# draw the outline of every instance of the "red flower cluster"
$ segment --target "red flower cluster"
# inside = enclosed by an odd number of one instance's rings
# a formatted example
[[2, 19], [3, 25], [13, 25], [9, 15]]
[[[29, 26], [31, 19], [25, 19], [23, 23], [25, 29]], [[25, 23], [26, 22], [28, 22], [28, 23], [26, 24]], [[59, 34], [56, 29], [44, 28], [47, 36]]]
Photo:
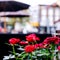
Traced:
[[42, 43], [40, 43], [39, 46], [39, 48], [47, 48], [47, 44], [45, 45]]
[[20, 41], [20, 39], [16, 38], [11, 38], [10, 40], [9, 38], [9, 43], [14, 45], [15, 44], [19, 43]]
[[34, 51], [35, 49], [34, 45], [29, 45], [25, 46], [24, 50], [25, 48], [25, 52], [29, 53]]
[[[15, 44], [19, 43], [21, 45], [25, 45], [25, 49], [24, 47], [25, 52], [29, 53], [34, 51], [35, 49], [46, 48], [50, 46], [48, 45], [52, 43], [55, 44], [59, 44], [60, 42], [60, 38], [56, 37], [49, 37], [45, 39], [42, 43], [37, 44], [36, 41], [40, 41], [40, 40], [35, 34], [31, 34], [27, 36], [26, 35], [26, 40], [28, 41], [19, 41], [21, 40], [17, 38], [13, 38], [9, 39], [9, 43], [14, 45]], [[60, 46], [59, 45], [57, 49], [60, 50]], [[29, 44], [29, 45], [28, 46], [28, 44]]]
[[34, 45], [35, 49], [43, 48], [47, 48], [47, 45], [42, 44], [44, 43], [38, 43], [40, 44], [36, 44]]
[[59, 44], [60, 40], [58, 37], [50, 37], [46, 38], [43, 42], [43, 44], [51, 44], [49, 43]]
[[58, 37], [51, 37], [51, 42], [54, 42], [54, 44], [59, 44], [60, 40]]
[[[27, 36], [26, 35], [26, 40], [29, 42], [41, 41], [40, 40], [35, 34], [31, 34]], [[33, 51], [39, 47], [39, 44], [34, 44], [36, 45], [32, 44], [34, 45], [27, 45], [25, 48], [25, 52], [29, 52], [28, 53]]]
[[27, 45], [28, 43], [28, 41], [22, 41], [18, 43], [22, 45]]
[[24, 50], [25, 48], [25, 52], [29, 52], [27, 53], [34, 51], [38, 46], [38, 44], [32, 45], [27, 45], [29, 42], [40, 41], [40, 40], [35, 34], [31, 34], [27, 36], [26, 35], [26, 40], [28, 41], [20, 41], [20, 39], [14, 38], [9, 39], [9, 43], [14, 45], [15, 44], [19, 43], [21, 45], [26, 45], [28, 46], [25, 46]]
[[40, 41], [40, 40], [35, 34], [31, 34], [27, 36], [26, 35], [26, 40], [29, 42]]
[[50, 42], [50, 37], [46, 38], [43, 42], [43, 44], [49, 44]]

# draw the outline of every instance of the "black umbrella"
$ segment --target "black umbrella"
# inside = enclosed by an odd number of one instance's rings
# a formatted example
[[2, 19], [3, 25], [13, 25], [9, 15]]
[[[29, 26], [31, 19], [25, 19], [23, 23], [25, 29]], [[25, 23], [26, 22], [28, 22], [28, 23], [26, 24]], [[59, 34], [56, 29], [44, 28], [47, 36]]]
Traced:
[[14, 12], [2, 12], [0, 13], [0, 17], [28, 17], [29, 15], [28, 8], [27, 10], [23, 10]]
[[13, 1], [0, 1], [0, 12], [5, 12], [3, 11], [7, 12], [6, 11], [8, 12], [21, 10], [26, 9], [30, 6], [24, 3]]
[[[12, 12], [21, 10], [29, 8], [29, 4], [28, 6], [27, 4], [15, 1], [0, 1], [0, 12], [4, 12], [4, 14], [5, 16], [5, 12]], [[5, 19], [4, 27], [6, 28], [6, 21]], [[0, 15], [0, 17], [1, 17], [1, 16]]]
[[4, 17], [29, 17], [29, 15], [4, 15], [6, 16], [1, 16]]

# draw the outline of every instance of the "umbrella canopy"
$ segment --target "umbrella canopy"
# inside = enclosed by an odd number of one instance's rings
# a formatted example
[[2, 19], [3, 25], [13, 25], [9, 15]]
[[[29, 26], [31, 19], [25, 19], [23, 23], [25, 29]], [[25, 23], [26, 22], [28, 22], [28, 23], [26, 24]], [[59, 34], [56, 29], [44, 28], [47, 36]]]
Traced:
[[[27, 4], [15, 1], [0, 1], [0, 14], [2, 12], [5, 17], [4, 18], [4, 32], [6, 32], [7, 31], [6, 26], [6, 17], [5, 12], [15, 12], [21, 10], [28, 9], [29, 7], [29, 5]], [[2, 16], [1, 14], [0, 17]]]
[[29, 15], [29, 9], [25, 9], [27, 10], [22, 10], [14, 12], [0, 12], [0, 17], [28, 17]]
[[29, 5], [24, 3], [13, 1], [0, 1], [0, 12], [4, 12], [8, 11], [6, 12], [10, 11], [8, 12], [12, 11], [16, 11], [26, 9], [30, 6]]
[[29, 15], [7, 15], [5, 16], [1, 16], [4, 17], [29, 17]]

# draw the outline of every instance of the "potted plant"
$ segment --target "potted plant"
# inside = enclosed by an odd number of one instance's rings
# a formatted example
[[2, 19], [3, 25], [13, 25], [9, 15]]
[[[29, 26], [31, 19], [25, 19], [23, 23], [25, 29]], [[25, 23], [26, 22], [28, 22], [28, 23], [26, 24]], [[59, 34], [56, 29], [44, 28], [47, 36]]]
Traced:
[[[30, 34], [30, 35], [26, 36], [26, 40], [21, 41], [20, 39], [17, 38], [11, 38], [11, 39], [9, 39], [9, 42], [10, 44], [8, 44], [12, 46], [12, 52], [11, 51], [13, 58], [15, 58], [15, 60], [54, 60], [54, 58], [57, 58], [58, 59], [58, 53], [60, 49], [59, 43], [60, 43], [60, 38], [59, 37], [47, 37], [46, 39], [44, 39], [44, 41], [42, 43], [40, 43], [40, 38], [36, 36], [35, 34]], [[16, 47], [16, 46], [18, 46]], [[16, 50], [18, 50], [16, 51]], [[11, 58], [11, 57], [9, 59]], [[17, 49], [16, 48], [17, 48]]]

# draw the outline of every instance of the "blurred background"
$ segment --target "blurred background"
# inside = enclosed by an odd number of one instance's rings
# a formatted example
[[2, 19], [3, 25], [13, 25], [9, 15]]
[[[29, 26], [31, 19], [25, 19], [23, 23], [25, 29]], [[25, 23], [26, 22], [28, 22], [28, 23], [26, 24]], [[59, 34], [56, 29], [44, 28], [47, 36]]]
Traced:
[[31, 1], [31, 0], [26, 1], [28, 0], [1, 0], [3, 1], [0, 0], [0, 34], [24, 34], [31, 33], [46, 34], [53, 34], [57, 32], [60, 33], [60, 0], [52, 0], [54, 1], [48, 0], [41, 0], [43, 1], [39, 0], [33, 1], [35, 0]]

